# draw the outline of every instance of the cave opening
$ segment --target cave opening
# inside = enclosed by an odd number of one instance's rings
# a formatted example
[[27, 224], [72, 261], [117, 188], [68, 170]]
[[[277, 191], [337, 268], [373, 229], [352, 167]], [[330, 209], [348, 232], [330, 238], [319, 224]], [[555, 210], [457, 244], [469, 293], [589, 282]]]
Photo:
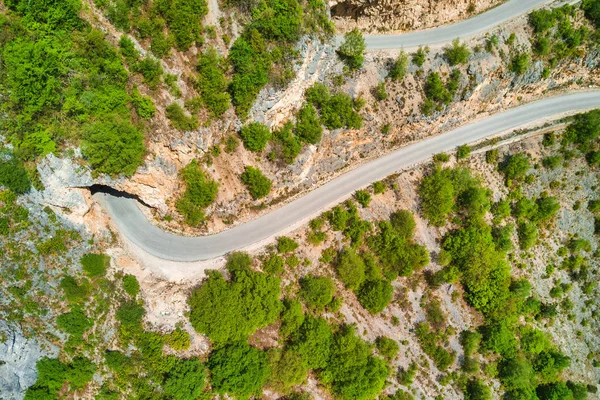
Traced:
[[119, 190], [107, 185], [99, 184], [94, 184], [90, 186], [89, 185], [88, 189], [92, 195], [92, 196], [97, 193], [103, 193], [108, 194], [114, 197], [118, 197], [130, 199], [134, 200], [146, 207], [151, 208], [155, 208], [144, 201], [140, 196], [124, 191]]

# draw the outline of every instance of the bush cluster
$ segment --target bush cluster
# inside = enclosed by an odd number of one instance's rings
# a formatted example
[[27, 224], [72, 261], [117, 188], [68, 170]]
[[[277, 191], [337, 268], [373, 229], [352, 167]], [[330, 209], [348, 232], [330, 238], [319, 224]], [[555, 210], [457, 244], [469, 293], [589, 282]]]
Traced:
[[203, 221], [205, 217], [203, 209], [213, 203], [216, 197], [218, 189], [218, 183], [210, 179], [194, 159], [180, 171], [180, 177], [185, 185], [185, 191], [176, 203], [176, 208], [184, 217], [186, 223], [193, 226], [197, 225]]

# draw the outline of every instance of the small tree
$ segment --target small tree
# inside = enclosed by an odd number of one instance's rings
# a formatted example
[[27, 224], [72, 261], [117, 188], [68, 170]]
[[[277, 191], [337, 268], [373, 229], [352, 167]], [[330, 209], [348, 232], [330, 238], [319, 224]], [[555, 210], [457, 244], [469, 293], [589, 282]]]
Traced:
[[456, 155], [457, 159], [464, 159], [469, 157], [471, 153], [471, 147], [465, 144], [465, 145], [458, 146]]
[[269, 129], [266, 125], [257, 122], [253, 122], [241, 128], [240, 133], [244, 145], [247, 149], [255, 152], [259, 152], [263, 150], [267, 143], [271, 138], [271, 133]]
[[244, 182], [248, 188], [252, 197], [256, 200], [267, 196], [270, 192], [272, 184], [271, 180], [264, 176], [260, 169], [249, 166], [246, 166], [244, 173], [241, 176], [242, 182]]
[[366, 47], [364, 39], [359, 30], [355, 28], [344, 36], [344, 41], [337, 51], [338, 55], [347, 66], [351, 69], [357, 69], [361, 67], [364, 61], [364, 54]]
[[399, 81], [403, 80], [406, 74], [408, 67], [409, 60], [407, 54], [403, 51], [401, 51], [394, 63], [388, 75], [389, 78], [393, 80]]
[[459, 38], [452, 40], [452, 45], [444, 48], [444, 53], [447, 59], [451, 66], [453, 66], [466, 63], [471, 53], [468, 49], [465, 43], [461, 44]]

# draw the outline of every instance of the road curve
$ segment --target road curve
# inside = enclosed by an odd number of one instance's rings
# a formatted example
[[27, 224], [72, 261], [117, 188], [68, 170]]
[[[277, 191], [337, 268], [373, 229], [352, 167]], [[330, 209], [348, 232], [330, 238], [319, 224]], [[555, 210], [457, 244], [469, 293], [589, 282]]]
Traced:
[[151, 224], [138, 207], [134, 200], [97, 192], [94, 196], [109, 214], [123, 235], [140, 248], [157, 257], [174, 261], [194, 261], [210, 259], [223, 255], [235, 250], [240, 250], [283, 233], [299, 223], [342, 201], [355, 191], [411, 165], [426, 160], [436, 153], [451, 151], [460, 145], [477, 141], [519, 127], [541, 120], [600, 107], [600, 91], [591, 91], [558, 96], [523, 105], [404, 147], [387, 155], [364, 164], [350, 171], [297, 199], [263, 216], [215, 235], [198, 237], [183, 237], [168, 233]]
[[427, 45], [432, 46], [447, 43], [456, 38], [465, 39], [486, 31], [505, 22], [528, 12], [533, 9], [552, 2], [552, 0], [510, 0], [501, 5], [474, 17], [457, 23], [421, 31], [400, 34], [382, 35], [364, 35], [365, 42], [368, 50], [375, 50], [405, 48], [413, 48]]

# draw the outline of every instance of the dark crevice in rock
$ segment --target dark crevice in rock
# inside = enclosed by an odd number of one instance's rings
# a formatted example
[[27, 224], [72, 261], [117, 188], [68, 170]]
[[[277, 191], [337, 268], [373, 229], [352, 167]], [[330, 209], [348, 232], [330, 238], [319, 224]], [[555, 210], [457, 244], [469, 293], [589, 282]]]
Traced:
[[86, 188], [90, 190], [90, 191], [93, 196], [96, 193], [104, 193], [112, 195], [110, 196], [132, 199], [138, 202], [144, 206], [150, 208], [155, 208], [147, 203], [138, 196], [124, 191], [121, 191], [107, 185], [98, 184], [94, 184]]

